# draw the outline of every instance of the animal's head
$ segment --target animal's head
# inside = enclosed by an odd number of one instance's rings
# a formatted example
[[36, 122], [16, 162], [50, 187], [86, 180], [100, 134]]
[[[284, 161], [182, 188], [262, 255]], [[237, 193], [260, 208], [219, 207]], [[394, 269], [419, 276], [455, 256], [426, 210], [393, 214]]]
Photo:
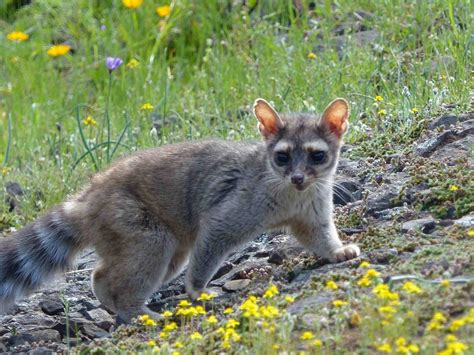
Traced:
[[346, 100], [339, 98], [330, 103], [321, 115], [317, 115], [301, 113], [279, 114], [265, 99], [256, 99], [254, 106], [254, 113], [258, 121], [258, 128], [266, 143], [270, 165], [276, 176], [280, 177], [283, 181], [293, 185], [297, 190], [301, 191], [317, 181], [325, 181], [333, 175], [336, 167], [343, 136], [347, 128], [349, 113], [349, 107]]

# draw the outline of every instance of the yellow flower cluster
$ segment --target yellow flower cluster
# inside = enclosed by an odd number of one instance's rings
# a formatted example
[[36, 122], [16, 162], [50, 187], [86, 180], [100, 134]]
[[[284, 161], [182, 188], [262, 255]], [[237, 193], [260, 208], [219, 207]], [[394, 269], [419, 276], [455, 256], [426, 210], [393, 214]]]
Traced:
[[391, 292], [387, 284], [380, 284], [373, 288], [372, 293], [376, 295], [379, 299], [394, 301], [398, 301], [399, 300], [399, 296], [397, 293]]
[[325, 287], [330, 290], [336, 290], [338, 289], [338, 285], [333, 281], [331, 280], [326, 283]]
[[156, 321], [149, 316], [149, 315], [146, 314], [139, 317], [139, 321], [143, 324], [147, 326], [153, 327], [157, 325]]
[[96, 120], [91, 116], [87, 116], [83, 121], [84, 125], [89, 126], [89, 125], [92, 126], [96, 126], [97, 124]]
[[[374, 269], [368, 269], [364, 276], [360, 279], [359, 279], [357, 283], [359, 286], [366, 287], [372, 285], [372, 281], [377, 278], [381, 276], [380, 272], [379, 272]], [[362, 262], [360, 266], [363, 267], [367, 267], [371, 265], [366, 262]], [[367, 263], [365, 265], [361, 265], [365, 263]]]
[[403, 284], [402, 289], [403, 290], [409, 293], [414, 294], [418, 294], [422, 293], [422, 289], [413, 282], [409, 281], [408, 281]]
[[146, 111], [148, 111], [153, 110], [154, 106], [150, 103], [145, 103], [141, 106], [141, 110]]
[[62, 56], [70, 52], [71, 48], [69, 45], [65, 44], [60, 44], [58, 45], [54, 45], [49, 48], [47, 52], [48, 55], [54, 57]]
[[341, 300], [334, 300], [333, 302], [332, 300], [332, 305], [337, 308], [339, 308], [349, 304], [349, 302]]
[[436, 312], [428, 324], [426, 329], [428, 330], [426, 331], [430, 331], [442, 329], [447, 320], [445, 316], [444, 316], [442, 312]]
[[210, 294], [206, 293], [202, 293], [199, 298], [196, 299], [199, 301], [210, 301], [216, 297], [215, 295]]
[[279, 293], [277, 286], [272, 284], [265, 292], [263, 296], [263, 298], [267, 298], [270, 299], [272, 298]]
[[170, 15], [171, 11], [171, 7], [168, 5], [163, 5], [165, 6], [160, 6], [156, 8], [156, 13], [161, 17], [166, 17]]
[[413, 343], [409, 344], [404, 337], [400, 337], [395, 340], [396, 350], [394, 350], [398, 353], [404, 354], [415, 353], [419, 353], [420, 349], [419, 349], [418, 345], [417, 345]]
[[122, 0], [122, 4], [126, 7], [130, 9], [134, 9], [139, 7], [142, 5], [143, 1], [144, 0]]
[[23, 32], [19, 31], [14, 31], [7, 34], [7, 39], [11, 41], [20, 42], [28, 40], [29, 36], [29, 35]]
[[445, 339], [446, 343], [446, 348], [436, 354], [439, 355], [445, 355], [462, 354], [468, 350], [469, 348], [467, 345], [459, 341], [456, 336], [452, 335], [447, 335]]

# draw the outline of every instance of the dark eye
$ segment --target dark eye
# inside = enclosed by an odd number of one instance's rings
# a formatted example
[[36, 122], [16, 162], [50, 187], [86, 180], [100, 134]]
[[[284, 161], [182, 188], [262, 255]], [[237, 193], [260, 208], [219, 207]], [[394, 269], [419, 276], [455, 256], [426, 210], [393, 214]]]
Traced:
[[324, 151], [314, 151], [309, 154], [310, 160], [312, 163], [316, 164], [320, 164], [325, 160], [326, 154]]
[[286, 152], [277, 152], [275, 156], [275, 160], [278, 165], [285, 165], [289, 163], [290, 159], [290, 157], [288, 153]]

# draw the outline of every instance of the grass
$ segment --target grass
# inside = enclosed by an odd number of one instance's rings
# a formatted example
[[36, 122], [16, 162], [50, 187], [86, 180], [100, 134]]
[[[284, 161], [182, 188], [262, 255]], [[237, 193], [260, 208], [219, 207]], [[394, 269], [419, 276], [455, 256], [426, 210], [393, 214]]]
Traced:
[[[446, 111], [458, 113], [469, 110], [472, 67], [472, 21], [469, 3], [464, 1], [314, 1], [302, 1], [303, 11], [294, 10], [291, 1], [248, 1], [246, 7], [241, 2], [219, 1], [171, 1], [171, 15], [161, 18], [154, 9], [167, 1], [145, 1], [138, 9], [126, 9], [119, 0], [36, 0], [32, 5], [13, 10], [13, 0], [0, 3], [0, 140], [1, 186], [16, 180], [22, 187], [21, 208], [10, 213], [2, 195], [0, 205], [0, 229], [17, 228], [79, 189], [93, 172], [106, 166], [119, 156], [139, 149], [185, 140], [213, 136], [236, 140], [257, 138], [255, 120], [249, 112], [256, 97], [270, 99], [280, 111], [320, 111], [335, 97], [346, 97], [352, 106], [351, 126], [345, 141], [356, 146], [351, 153], [354, 157], [381, 157], [410, 150], [411, 143], [422, 134], [429, 119]], [[425, 353], [433, 353], [457, 341], [444, 339], [452, 317], [435, 333], [426, 330], [435, 310], [443, 308], [445, 299], [466, 299], [466, 286], [442, 288], [428, 284], [421, 295], [407, 293], [394, 286], [401, 303], [389, 321], [377, 309], [387, 306], [382, 299], [373, 304], [371, 289], [355, 285], [363, 270], [350, 270], [351, 281], [338, 286], [349, 305], [322, 307], [315, 316], [329, 323], [306, 329], [286, 311], [284, 297], [257, 302], [278, 307], [280, 315], [270, 319], [269, 327], [262, 327], [262, 319], [246, 320], [241, 311], [235, 308], [240, 339], [236, 352], [259, 349], [268, 353], [283, 351], [307, 351], [329, 353], [344, 351], [370, 352], [379, 347], [396, 351], [398, 337], [404, 337], [408, 346], [414, 342]], [[133, 349], [154, 351], [146, 342], [154, 338], [163, 353], [177, 351], [175, 340], [183, 341], [185, 351], [207, 352], [223, 346], [223, 336], [214, 332], [230, 318], [216, 309], [219, 323], [211, 327], [191, 319], [175, 319], [182, 322], [166, 342], [159, 340], [158, 326], [121, 329], [106, 346], [116, 350]], [[457, 217], [465, 214], [473, 204], [465, 168], [456, 167], [443, 173], [438, 166], [428, 166], [439, 171], [430, 183], [436, 196], [418, 207], [442, 214], [453, 205]], [[46, 53], [52, 44], [67, 43], [73, 50], [64, 56], [52, 57]], [[367, 247], [378, 245], [387, 234], [387, 230], [376, 230], [365, 238]], [[110, 74], [104, 64], [107, 56], [121, 57], [125, 64]], [[359, 44], [357, 25], [373, 31], [376, 39], [364, 44]], [[27, 32], [29, 39], [21, 42], [9, 41], [6, 35], [15, 30]], [[466, 341], [472, 332], [472, 314], [469, 329], [451, 333]], [[364, 223], [358, 213], [346, 216], [348, 224]], [[394, 231], [388, 231], [397, 235], [390, 243], [401, 248], [405, 241]], [[203, 339], [189, 340], [193, 330], [202, 333]], [[445, 190], [457, 183], [461, 190], [455, 194]], [[299, 338], [306, 331], [313, 332], [314, 338], [303, 340]], [[346, 30], [340, 43], [336, 38], [342, 25]], [[412, 168], [413, 184], [419, 177], [419, 172]], [[469, 310], [464, 309], [457, 317], [468, 317]], [[90, 116], [97, 125], [83, 123]], [[311, 345], [315, 339], [322, 340], [322, 345]], [[320, 283], [312, 292], [322, 291]], [[370, 287], [382, 281], [376, 278]]]

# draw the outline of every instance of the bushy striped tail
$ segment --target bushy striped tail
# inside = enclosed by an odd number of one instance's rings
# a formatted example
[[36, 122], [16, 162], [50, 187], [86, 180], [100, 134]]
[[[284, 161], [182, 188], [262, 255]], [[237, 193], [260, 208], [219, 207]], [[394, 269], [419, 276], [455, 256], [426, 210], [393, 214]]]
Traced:
[[63, 270], [69, 266], [77, 251], [82, 248], [79, 232], [68, 220], [63, 208], [59, 206], [17, 232], [5, 238], [0, 239], [0, 313], [4, 313], [19, 299], [37, 289], [43, 283], [54, 276], [56, 272]]

